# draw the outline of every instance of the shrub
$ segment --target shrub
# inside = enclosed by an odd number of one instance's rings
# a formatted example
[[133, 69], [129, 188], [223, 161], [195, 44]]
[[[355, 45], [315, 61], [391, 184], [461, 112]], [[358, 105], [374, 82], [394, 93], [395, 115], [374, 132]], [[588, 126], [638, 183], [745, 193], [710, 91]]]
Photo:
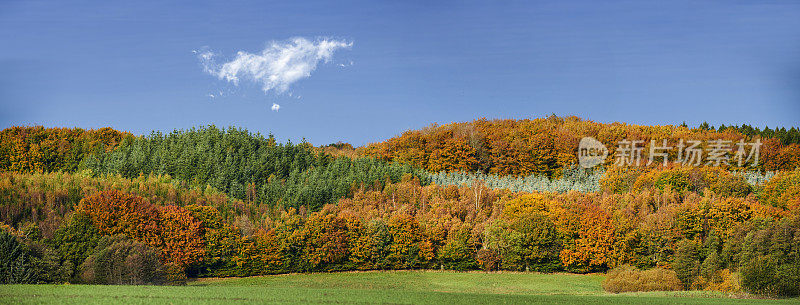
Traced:
[[499, 270], [501, 262], [501, 258], [498, 252], [490, 249], [480, 249], [477, 253], [477, 261], [481, 267], [485, 271], [492, 271]]
[[159, 251], [143, 243], [129, 239], [122, 235], [102, 237], [93, 252], [81, 266], [81, 280], [86, 283], [97, 284], [132, 284], [136, 285], [147, 284], [161, 284], [167, 282], [165, 271], [159, 259]]
[[719, 291], [729, 293], [738, 293], [742, 291], [740, 274], [732, 272], [728, 269], [722, 269], [724, 270], [719, 270], [708, 276], [700, 276], [693, 284], [692, 289], [712, 291]]
[[655, 268], [647, 270], [640, 270], [628, 265], [624, 265], [616, 268], [608, 272], [606, 277], [602, 283], [603, 289], [612, 293], [627, 292], [652, 291], [672, 291], [681, 290], [682, 286], [680, 281], [674, 271], [661, 268]]
[[164, 279], [162, 283], [172, 285], [185, 285], [187, 280], [186, 272], [183, 266], [173, 263], [169, 263], [164, 265], [163, 269], [164, 271]]
[[784, 264], [780, 263], [780, 258], [773, 256], [760, 256], [744, 264], [741, 270], [742, 274], [742, 283], [744, 287], [748, 292], [765, 296], [790, 297], [800, 295], [800, 266], [791, 264]]
[[204, 235], [201, 222], [195, 219], [190, 211], [180, 207], [170, 205], [166, 206], [159, 206], [152, 204], [146, 199], [134, 194], [116, 190], [105, 190], [86, 197], [81, 201], [78, 210], [78, 214], [86, 214], [91, 220], [91, 225], [95, 227], [99, 233], [106, 235], [124, 234], [129, 237], [161, 250], [161, 258], [163, 263], [173, 264], [184, 269], [197, 264], [201, 262], [205, 254]]
[[300, 269], [304, 271], [318, 270], [331, 271], [341, 270], [349, 255], [347, 229], [347, 225], [344, 219], [330, 215], [314, 215], [307, 220], [302, 227], [294, 231], [291, 238], [298, 241], [298, 245], [302, 246], [302, 250], [298, 263]]
[[31, 258], [31, 267], [36, 276], [36, 283], [61, 283], [66, 282], [72, 269], [71, 263], [61, 264], [59, 257], [53, 249], [40, 241], [33, 241], [26, 239], [24, 241], [25, 247]]

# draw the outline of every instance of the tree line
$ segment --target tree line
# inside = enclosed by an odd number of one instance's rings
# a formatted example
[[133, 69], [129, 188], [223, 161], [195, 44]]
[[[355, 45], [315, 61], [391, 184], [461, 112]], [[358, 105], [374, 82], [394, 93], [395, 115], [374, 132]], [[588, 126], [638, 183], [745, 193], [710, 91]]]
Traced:
[[729, 141], [730, 145], [725, 152], [729, 156], [734, 155], [738, 147], [735, 143], [741, 140], [751, 143], [757, 140], [761, 142], [758, 166], [750, 167], [748, 163], [741, 169], [736, 162], [721, 166], [731, 170], [757, 170], [766, 171], [791, 170], [800, 167], [800, 145], [797, 141], [798, 133], [797, 128], [772, 130], [752, 128], [746, 125], [716, 129], [706, 126], [691, 129], [687, 126], [646, 126], [622, 123], [603, 124], [574, 117], [560, 117], [552, 116], [547, 118], [516, 120], [493, 120], [481, 119], [469, 122], [440, 125], [436, 124], [417, 130], [408, 131], [399, 136], [357, 149], [358, 153], [384, 160], [410, 164], [431, 172], [452, 172], [456, 171], [518, 176], [541, 175], [556, 177], [565, 169], [578, 165], [578, 147], [582, 137], [593, 137], [610, 149], [605, 164], [615, 163], [615, 150], [622, 140], [641, 141], [642, 158], [647, 161], [652, 139], [660, 146], [665, 139], [673, 149], [667, 152], [669, 160], [676, 160], [678, 152], [676, 147], [680, 140], [694, 140], [703, 142], [698, 148], [705, 152], [710, 149], [708, 142], [718, 140]]
[[[785, 127], [777, 127], [773, 130], [766, 125], [763, 129], [746, 124], [725, 126], [727, 125], [722, 124], [717, 128], [703, 121], [697, 128], [703, 130], [716, 130], [719, 132], [724, 132], [729, 129], [733, 130], [744, 135], [751, 137], [757, 136], [764, 139], [773, 138], [779, 139], [783, 145], [800, 144], [800, 130], [796, 127], [791, 127], [788, 129]], [[684, 124], [681, 126], [685, 126], [685, 122]]]
[[0, 171], [32, 172], [75, 171], [83, 159], [93, 154], [97, 154], [114, 150], [126, 138], [131, 138], [131, 134], [107, 128], [85, 130], [80, 128], [47, 128], [40, 126], [25, 127], [15, 126], [0, 131]]
[[[488, 188], [482, 185], [422, 185], [417, 178], [407, 173], [398, 183], [388, 182], [383, 189], [359, 189], [349, 198], [325, 205], [319, 211], [263, 206], [253, 215], [244, 202], [213, 190], [187, 190], [179, 184], [156, 176], [136, 178], [135, 182], [115, 175], [103, 178], [77, 174], [4, 174], [1, 192], [4, 196], [3, 222], [9, 224], [3, 229], [29, 259], [18, 260], [41, 282], [140, 283], [176, 283], [188, 276], [244, 276], [296, 272], [325, 272], [351, 270], [440, 269], [463, 270], [502, 270], [581, 273], [601, 272], [629, 265], [640, 269], [661, 268], [672, 270], [683, 289], [738, 289], [766, 295], [796, 295], [800, 276], [800, 225], [800, 171], [781, 173], [762, 186], [752, 186], [741, 176], [716, 168], [677, 168], [630, 172], [623, 169], [611, 169], [601, 182], [603, 192], [530, 193]], [[25, 206], [25, 199], [38, 196], [44, 200], [34, 209], [9, 209], [10, 202]], [[66, 213], [46, 218], [45, 206], [56, 210], [63, 206]], [[134, 264], [142, 274], [125, 274], [125, 265]], [[12, 264], [13, 255], [2, 264]], [[4, 280], [24, 278], [7, 276]]]
[[369, 158], [358, 157], [353, 159], [346, 157], [334, 158], [322, 152], [316, 152], [310, 144], [277, 143], [272, 135], [266, 137], [240, 129], [230, 128], [224, 130], [211, 126], [186, 130], [177, 130], [165, 135], [156, 131], [145, 137], [128, 138], [114, 150], [88, 156], [81, 162], [80, 169], [87, 169], [96, 174], [118, 174], [127, 178], [133, 178], [141, 174], [166, 175], [198, 185], [209, 185], [238, 199], [254, 202], [315, 210], [326, 204], [347, 196], [357, 188], [381, 188], [386, 181], [396, 182], [405, 174], [422, 175], [409, 165], [394, 164]]

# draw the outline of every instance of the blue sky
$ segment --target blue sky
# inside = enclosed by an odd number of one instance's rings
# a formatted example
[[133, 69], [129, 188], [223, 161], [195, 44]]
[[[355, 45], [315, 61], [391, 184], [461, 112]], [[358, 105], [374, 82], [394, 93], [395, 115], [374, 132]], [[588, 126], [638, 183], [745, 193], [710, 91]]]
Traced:
[[[551, 114], [574, 115], [602, 122], [621, 121], [642, 124], [710, 123], [797, 126], [800, 121], [800, 1], [494, 1], [478, 2], [450, 1], [239, 1], [208, 3], [201, 1], [4, 1], [0, 2], [0, 125], [37, 125], [93, 128], [107, 126], [140, 134], [208, 124], [233, 125], [295, 141], [304, 138], [317, 145], [343, 140], [357, 145], [380, 140], [436, 122], [468, 121], [477, 118], [533, 118]], [[233, 61], [239, 51], [258, 55], [273, 42], [286, 45], [295, 36], [312, 41], [342, 41], [353, 46], [336, 49], [330, 57], [317, 61], [309, 76], [290, 82], [286, 91], [264, 90], [262, 83], [243, 80], [237, 85], [217, 77], [221, 63]], [[210, 74], [193, 51], [212, 50], [219, 62]], [[280, 111], [269, 110], [274, 103], [281, 105]]]

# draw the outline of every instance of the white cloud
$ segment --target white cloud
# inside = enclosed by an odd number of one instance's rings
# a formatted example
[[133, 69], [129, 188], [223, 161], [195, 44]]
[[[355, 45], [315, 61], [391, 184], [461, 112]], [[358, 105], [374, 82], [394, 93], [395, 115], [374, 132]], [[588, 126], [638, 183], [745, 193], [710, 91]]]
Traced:
[[[197, 56], [203, 66], [205, 72], [224, 80], [238, 85], [240, 80], [252, 81], [260, 84], [265, 93], [271, 91], [278, 93], [285, 93], [293, 83], [310, 76], [320, 62], [329, 62], [332, 58], [334, 52], [340, 49], [350, 49], [354, 43], [341, 40], [318, 38], [313, 41], [299, 37], [280, 42], [273, 41], [262, 52], [254, 54], [242, 51], [238, 51], [234, 59], [218, 65], [215, 60], [218, 55], [209, 50], [193, 51]], [[272, 108], [277, 111], [276, 104]]]
[[271, 109], [272, 111], [276, 111], [276, 112], [280, 109], [280, 105], [275, 103], [273, 103]]
[[205, 47], [200, 50], [194, 50], [191, 52], [195, 54], [200, 61], [203, 66], [205, 72], [211, 74], [216, 73], [213, 71], [214, 63], [214, 56], [216, 55]]

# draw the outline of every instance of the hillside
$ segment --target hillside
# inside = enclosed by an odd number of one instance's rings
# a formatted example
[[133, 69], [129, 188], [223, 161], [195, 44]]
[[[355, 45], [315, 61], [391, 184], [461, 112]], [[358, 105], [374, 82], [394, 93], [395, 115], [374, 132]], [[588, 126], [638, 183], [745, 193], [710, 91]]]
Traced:
[[[614, 271], [608, 277], [658, 278], [643, 284], [613, 284], [612, 291], [667, 289], [703, 289], [774, 296], [797, 296], [800, 279], [800, 229], [800, 170], [784, 168], [797, 163], [797, 143], [742, 133], [731, 127], [720, 131], [696, 128], [593, 123], [576, 118], [551, 118], [526, 121], [479, 121], [435, 126], [355, 150], [362, 155], [389, 154], [378, 159], [355, 155], [345, 143], [316, 149], [305, 143], [277, 144], [273, 138], [233, 128], [223, 130], [212, 126], [137, 137], [108, 129], [97, 131], [16, 127], [3, 131], [0, 180], [0, 251], [4, 254], [0, 270], [0, 280], [10, 283], [181, 284], [189, 277], [220, 277], [332, 271], [428, 269], [589, 273]], [[576, 156], [566, 144], [583, 134], [591, 135], [609, 145], [618, 138], [724, 138], [733, 141], [756, 137], [779, 152], [764, 151], [762, 169], [778, 169], [766, 174], [729, 166], [607, 166], [589, 171], [574, 168]], [[655, 288], [646, 285], [657, 282], [673, 283]]]
[[[359, 150], [361, 154], [388, 161], [395, 161], [416, 166], [431, 172], [450, 171], [480, 172], [504, 175], [524, 175], [539, 174], [551, 176], [560, 174], [561, 169], [576, 165], [578, 144], [583, 137], [592, 137], [603, 143], [611, 151], [605, 163], [612, 163], [614, 150], [622, 140], [642, 140], [643, 157], [647, 159], [651, 140], [661, 141], [665, 139], [674, 147], [679, 140], [697, 140], [705, 142], [699, 148], [708, 149], [707, 140], [728, 140], [735, 143], [742, 139], [748, 142], [758, 139], [763, 142], [758, 169], [771, 171], [778, 170], [791, 170], [800, 166], [800, 133], [794, 128], [775, 131], [755, 129], [746, 125], [715, 129], [707, 124], [697, 128], [690, 128], [682, 126], [646, 126], [621, 123], [604, 124], [573, 117], [554, 117], [526, 120], [490, 120], [482, 119], [469, 122], [440, 125], [434, 124], [422, 129], [409, 131], [385, 141], [371, 144]], [[676, 158], [677, 149], [669, 152], [671, 160]], [[736, 149], [736, 145], [732, 145], [731, 150]]]

